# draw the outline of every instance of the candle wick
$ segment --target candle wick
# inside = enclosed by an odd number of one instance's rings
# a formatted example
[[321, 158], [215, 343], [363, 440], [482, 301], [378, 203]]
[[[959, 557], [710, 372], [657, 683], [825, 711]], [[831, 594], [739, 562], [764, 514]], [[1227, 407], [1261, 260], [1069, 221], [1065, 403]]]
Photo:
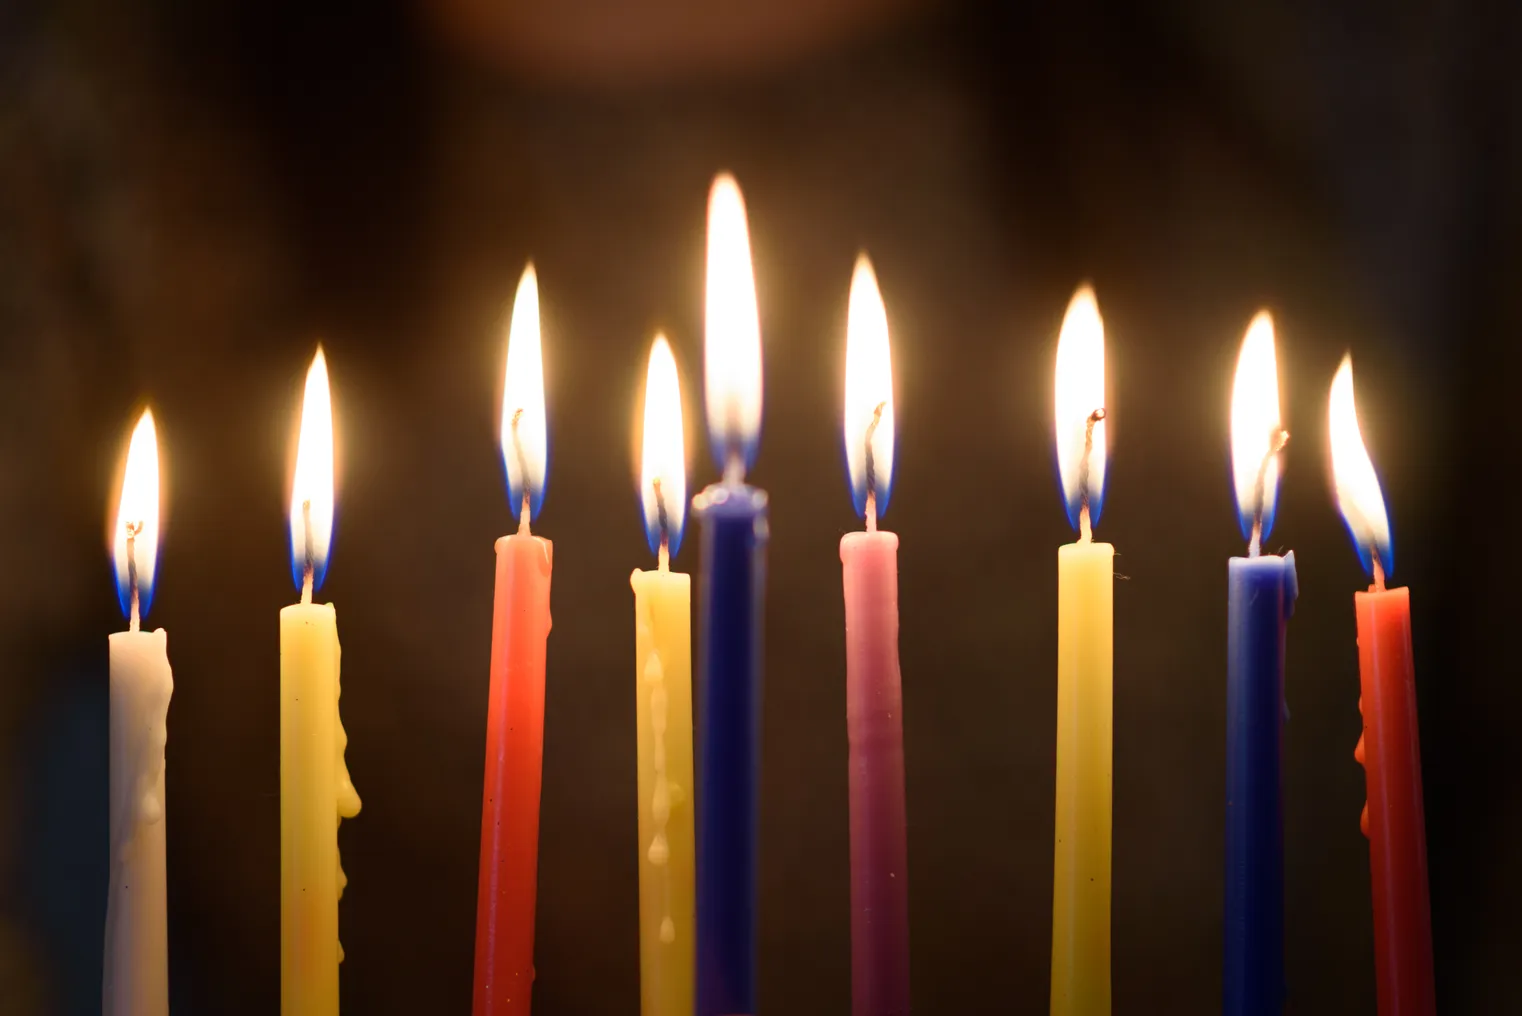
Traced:
[[522, 505], [520, 511], [520, 534], [529, 535], [531, 510], [530, 506], [529, 475], [526, 457], [520, 436], [520, 422], [524, 414], [524, 408], [515, 409], [511, 421], [512, 442], [519, 478], [523, 493]]
[[129, 612], [129, 632], [136, 632], [140, 631], [140, 601], [139, 578], [136, 556], [136, 538], [145, 527], [141, 521], [126, 523], [126, 557], [130, 607]]
[[304, 559], [301, 601], [302, 605], [309, 605], [312, 601], [315, 571], [315, 553], [312, 529], [312, 506], [310, 498], [302, 502], [302, 515], [304, 546]]
[[864, 467], [866, 495], [864, 504], [867, 532], [875, 532], [877, 528], [877, 474], [873, 441], [887, 404], [886, 400], [878, 403], [874, 409], [872, 419], [865, 430], [864, 439], [865, 452], [864, 457]]
[[669, 541], [663, 532], [659, 545], [658, 554], [658, 570], [663, 573], [669, 571]]
[[659, 537], [658, 557], [660, 571], [668, 571], [670, 532], [670, 518], [663, 491], [661, 478], [657, 476], [652, 479], [652, 485], [656, 510], [656, 524]]
[[1371, 557], [1373, 576], [1373, 591], [1380, 592], [1385, 591], [1385, 572], [1377, 548], [1371, 545], [1369, 549]]
[[1269, 449], [1265, 452], [1256, 476], [1253, 492], [1253, 520], [1249, 548], [1249, 557], [1256, 557], [1260, 555], [1265, 509], [1267, 474], [1270, 465], [1275, 461], [1278, 454], [1285, 447], [1290, 436], [1287, 430], [1277, 427], [1270, 434]]
[[1105, 419], [1107, 414], [1105, 408], [1099, 406], [1086, 419], [1084, 446], [1080, 462], [1078, 483], [1080, 502], [1079, 515], [1080, 543], [1092, 543], [1090, 473], [1094, 442], [1094, 430], [1097, 423]]
[[738, 486], [743, 485], [745, 470], [743, 457], [737, 448], [731, 448], [728, 453], [723, 481], [726, 486]]

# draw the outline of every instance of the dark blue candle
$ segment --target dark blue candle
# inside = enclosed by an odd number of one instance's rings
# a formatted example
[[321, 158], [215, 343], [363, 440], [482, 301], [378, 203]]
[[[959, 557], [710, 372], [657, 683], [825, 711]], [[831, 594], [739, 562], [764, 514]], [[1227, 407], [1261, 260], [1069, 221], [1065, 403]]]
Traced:
[[1293, 556], [1259, 555], [1273, 525], [1281, 449], [1288, 438], [1281, 425], [1273, 323], [1267, 312], [1259, 312], [1247, 330], [1238, 362], [1232, 401], [1232, 454], [1235, 491], [1242, 534], [1249, 542], [1249, 556], [1229, 561], [1227, 732], [1226, 869], [1224, 929], [1223, 1016], [1276, 1016], [1282, 1012], [1285, 997], [1283, 896], [1282, 757], [1285, 633], [1298, 588]]
[[1283, 687], [1286, 625], [1296, 596], [1296, 576], [1292, 554], [1229, 560], [1226, 851], [1224, 1005], [1225, 1016], [1263, 1016], [1282, 1012], [1285, 989], [1283, 967], [1282, 727], [1285, 715]]
[[761, 701], [761, 639], [767, 521], [765, 492], [743, 485], [714, 485], [697, 498], [694, 506], [702, 527], [700, 717], [697, 822], [697, 1011], [700, 1016], [755, 1013], [758, 813]]
[[706, 489], [693, 503], [701, 527], [700, 634], [696, 832], [696, 1016], [745, 1016], [756, 1012], [758, 827], [762, 685], [761, 657], [767, 506], [766, 493], [745, 485], [743, 476], [755, 453], [761, 413], [761, 347], [744, 203], [733, 177], [720, 174], [710, 191], [706, 289], [705, 392], [710, 443], [725, 480]]

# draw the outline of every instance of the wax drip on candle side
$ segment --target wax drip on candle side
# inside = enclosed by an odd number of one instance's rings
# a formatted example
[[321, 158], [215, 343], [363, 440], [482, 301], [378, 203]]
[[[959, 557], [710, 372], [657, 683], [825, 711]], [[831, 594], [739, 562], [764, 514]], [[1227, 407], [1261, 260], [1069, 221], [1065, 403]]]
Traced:
[[[109, 817], [111, 878], [108, 891], [105, 972], [109, 980], [116, 970], [115, 952], [118, 939], [117, 927], [122, 919], [125, 902], [119, 897], [131, 887], [125, 883], [129, 849], [141, 826], [160, 822], [164, 815], [164, 775], [167, 738], [167, 712], [173, 692], [173, 674], [167, 664], [162, 668], [163, 678], [147, 687], [111, 687], [112, 696], [149, 696], [143, 710], [148, 720], [146, 724], [125, 728], [120, 732], [126, 741], [124, 756], [132, 775], [121, 783], [121, 796], [110, 802], [111, 813]], [[130, 567], [132, 549], [129, 542], [129, 580], [133, 581], [133, 603], [136, 607], [136, 583]], [[168, 641], [165, 632], [161, 629], [148, 636], [162, 643]], [[114, 997], [117, 989], [108, 982], [105, 997]], [[122, 712], [130, 715], [136, 712], [129, 704]], [[159, 648], [158, 653], [167, 657], [165, 650]]]
[[[360, 813], [362, 802], [352, 782], [345, 756], [348, 740], [339, 709], [335, 708], [336, 796], [335, 838], [342, 819], [355, 817]], [[335, 847], [337, 895], [340, 900], [347, 884], [347, 877], [342, 868], [340, 852]], [[335, 677], [335, 701], [341, 699], [341, 646], [335, 645], [334, 673]], [[339, 961], [343, 962], [344, 952], [340, 941], [338, 945]]]
[[880, 401], [874, 409], [873, 417], [864, 434], [864, 475], [866, 491], [864, 510], [866, 531], [874, 533], [877, 529], [877, 482], [875, 456], [873, 446], [873, 440], [887, 405], [887, 401]]
[[1269, 449], [1264, 455], [1257, 473], [1253, 490], [1253, 521], [1248, 553], [1249, 558], [1260, 557], [1262, 534], [1266, 495], [1266, 477], [1268, 468], [1280, 451], [1285, 447], [1290, 436], [1288, 431], [1277, 427], [1270, 435]]
[[1086, 423], [1084, 448], [1080, 462], [1078, 483], [1080, 495], [1080, 509], [1079, 513], [1080, 543], [1086, 544], [1092, 542], [1091, 514], [1090, 509], [1090, 462], [1093, 450], [1093, 434], [1096, 424], [1106, 418], [1106, 410], [1102, 407], [1095, 409], [1088, 417]]
[[[668, 780], [665, 737], [668, 725], [668, 695], [665, 685], [664, 667], [658, 655], [652, 651], [647, 657], [641, 671], [643, 680], [649, 687], [650, 717], [653, 739], [654, 788], [650, 805], [655, 831], [647, 850], [647, 859], [657, 870], [660, 879], [663, 910], [659, 933], [660, 940], [664, 945], [675, 942], [675, 928], [671, 904], [670, 848], [667, 831], [672, 807], [680, 805], [685, 797], [683, 788]], [[653, 646], [653, 611], [647, 603], [640, 617], [641, 634], [646, 644]]]

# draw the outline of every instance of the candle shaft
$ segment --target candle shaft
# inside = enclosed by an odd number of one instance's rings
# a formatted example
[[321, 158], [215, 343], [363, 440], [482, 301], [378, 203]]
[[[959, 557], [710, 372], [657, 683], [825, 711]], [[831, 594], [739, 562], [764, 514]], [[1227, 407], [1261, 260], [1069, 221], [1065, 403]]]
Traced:
[[761, 661], [765, 547], [767, 535], [766, 494], [737, 484], [710, 487], [696, 500], [695, 509], [702, 526], [702, 683], [700, 691], [700, 773], [697, 839], [698, 856], [696, 1016], [742, 1016], [756, 1012], [757, 857], [762, 680]]
[[1108, 1016], [1111, 1009], [1110, 958], [1113, 704], [1113, 545], [1077, 542], [1059, 548], [1058, 706], [1054, 859], [1053, 931], [1050, 1010], [1053, 1016]]
[[1432, 1016], [1436, 1011], [1418, 726], [1410, 625], [1409, 590], [1403, 588], [1355, 593], [1364, 730], [1357, 755], [1366, 769], [1368, 799], [1363, 823], [1370, 845], [1378, 1012], [1383, 1016]]
[[106, 1016], [168, 1016], [168, 990], [164, 783], [167, 716], [173, 685], [167, 654], [167, 634], [162, 630], [122, 632], [110, 635], [110, 882], [107, 907], [103, 1010]]
[[1226, 863], [1223, 992], [1225, 1016], [1265, 1016], [1282, 1013], [1285, 995], [1284, 968], [1282, 789], [1282, 733], [1285, 716], [1284, 669], [1286, 627], [1297, 592], [1293, 554], [1229, 560], [1227, 739]]
[[846, 625], [850, 827], [852, 969], [852, 1011], [855, 1016], [906, 1016], [910, 1012], [906, 816], [901, 680], [898, 649], [897, 535], [879, 531], [848, 533], [841, 541]]
[[340, 819], [359, 814], [360, 801], [351, 784], [343, 757], [347, 741], [338, 712], [340, 651], [334, 607], [329, 604], [300, 604], [283, 608], [280, 615], [281, 657], [281, 1008], [283, 1016], [335, 1016], [339, 1011], [338, 967], [343, 955], [338, 936], [338, 901], [346, 883], [340, 864], [336, 835]]
[[528, 1016], [530, 1011], [537, 876], [537, 856], [541, 790], [547, 637], [550, 629], [551, 542], [521, 532], [496, 542], [496, 574], [481, 835], [475, 956], [474, 1016]]
[[689, 1016], [693, 1013], [695, 921], [691, 651], [690, 576], [678, 573], [636, 570], [630, 579], [635, 594], [639, 881], [639, 930], [641, 973], [642, 1016]]

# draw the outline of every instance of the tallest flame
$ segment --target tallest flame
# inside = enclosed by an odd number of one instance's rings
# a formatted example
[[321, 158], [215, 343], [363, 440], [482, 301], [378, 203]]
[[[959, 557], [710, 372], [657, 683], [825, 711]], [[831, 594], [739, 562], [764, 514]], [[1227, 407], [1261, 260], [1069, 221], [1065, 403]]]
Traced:
[[148, 612], [154, 583], [159, 537], [159, 498], [160, 476], [155, 423], [151, 411], [145, 410], [137, 423], [130, 441], [112, 538], [112, 546], [119, 599], [124, 615], [132, 616], [132, 571], [136, 572], [138, 614], [144, 615]]
[[712, 448], [721, 470], [737, 463], [743, 468], [751, 463], [760, 426], [762, 399], [762, 362], [758, 313], [745, 204], [735, 179], [723, 173], [713, 183], [709, 197], [705, 306], [705, 391], [706, 413]]
[[320, 587], [325, 574], [332, 538], [334, 515], [334, 439], [330, 387], [324, 353], [319, 346], [306, 377], [290, 506], [290, 526], [293, 575], [298, 588], [303, 587], [306, 567], [311, 564], [313, 590]]

